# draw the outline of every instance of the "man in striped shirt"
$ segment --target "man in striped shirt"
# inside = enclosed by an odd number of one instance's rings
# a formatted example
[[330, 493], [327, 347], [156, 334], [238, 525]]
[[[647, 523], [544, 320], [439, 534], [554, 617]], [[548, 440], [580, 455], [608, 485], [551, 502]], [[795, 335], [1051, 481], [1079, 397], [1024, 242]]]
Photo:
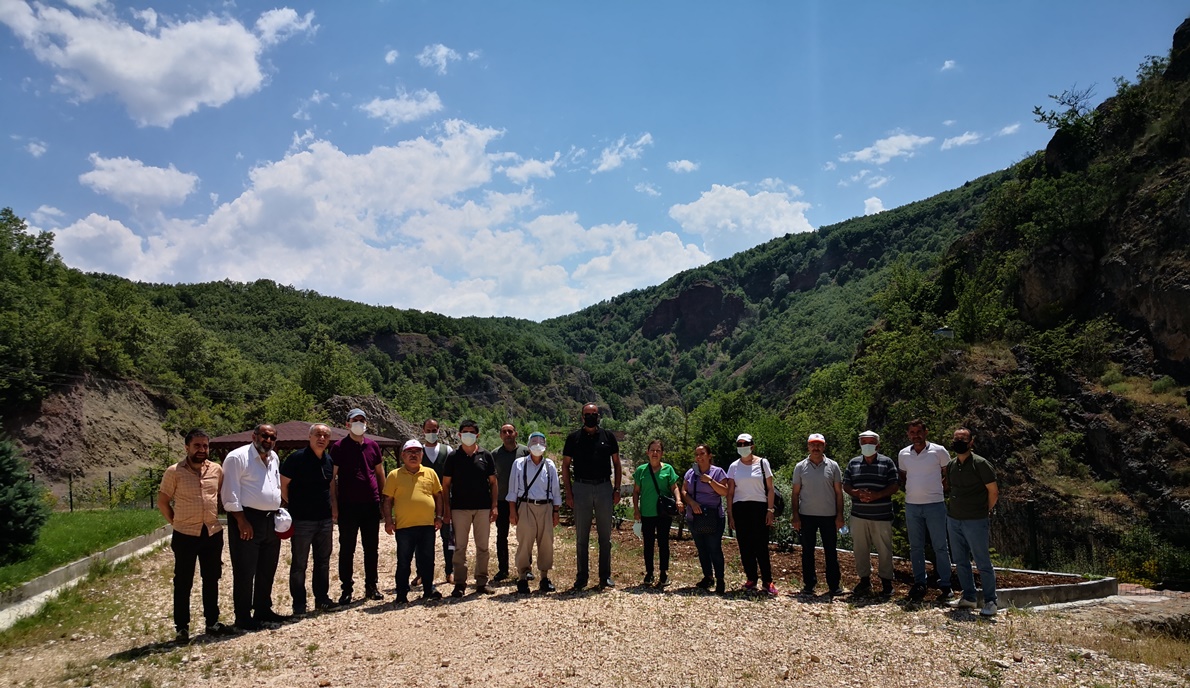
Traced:
[[870, 578], [871, 566], [870, 557], [873, 544], [878, 554], [878, 572], [882, 582], [882, 595], [891, 596], [894, 573], [892, 549], [892, 495], [899, 490], [898, 469], [892, 458], [879, 453], [880, 436], [871, 430], [859, 434], [861, 455], [851, 459], [843, 476], [843, 490], [852, 497], [852, 505], [850, 526], [853, 540], [855, 568], [860, 580], [852, 593], [857, 596], [869, 595], [872, 590]]

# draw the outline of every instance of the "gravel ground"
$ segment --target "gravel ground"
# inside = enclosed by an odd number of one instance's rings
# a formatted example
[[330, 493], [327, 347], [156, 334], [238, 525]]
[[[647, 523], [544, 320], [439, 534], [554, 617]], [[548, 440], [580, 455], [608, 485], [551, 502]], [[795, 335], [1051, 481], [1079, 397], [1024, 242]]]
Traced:
[[[639, 586], [640, 546], [630, 533], [616, 533], [616, 589], [518, 598], [511, 583], [500, 584], [495, 594], [393, 608], [389, 602], [368, 602], [283, 625], [279, 628], [216, 641], [200, 636], [187, 647], [173, 646], [170, 604], [171, 553], [165, 548], [114, 574], [82, 586], [69, 612], [50, 612], [39, 626], [0, 635], [0, 680], [7, 685], [132, 686], [527, 686], [725, 686], [805, 683], [823, 686], [1184, 686], [1190, 677], [1175, 668], [1131, 663], [1065, 643], [1067, 638], [1109, 633], [1102, 621], [1071, 614], [1005, 611], [994, 621], [932, 605], [912, 605], [899, 598], [886, 603], [796, 599], [788, 586], [773, 600], [738, 592], [740, 578], [734, 545], [728, 545], [729, 595], [720, 598], [692, 587], [699, 576], [696, 562], [683, 555], [671, 565], [671, 586], [664, 592]], [[562, 590], [574, 579], [573, 530], [559, 529], [555, 581]], [[381, 549], [382, 590], [390, 591], [395, 556], [391, 539], [384, 538]], [[274, 595], [278, 612], [289, 611], [286, 545]], [[231, 565], [226, 562], [221, 588], [223, 620], [231, 620]], [[201, 619], [196, 580], [194, 617]]]

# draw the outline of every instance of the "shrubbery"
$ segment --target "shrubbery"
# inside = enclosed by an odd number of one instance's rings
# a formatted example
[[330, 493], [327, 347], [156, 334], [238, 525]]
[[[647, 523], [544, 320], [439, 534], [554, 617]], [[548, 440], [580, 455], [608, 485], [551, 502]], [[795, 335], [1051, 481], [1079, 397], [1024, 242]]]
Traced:
[[38, 532], [48, 519], [50, 512], [49, 503], [44, 499], [43, 490], [31, 481], [26, 462], [22, 459], [16, 446], [8, 440], [0, 439], [0, 563], [8, 563], [20, 559], [37, 540]]

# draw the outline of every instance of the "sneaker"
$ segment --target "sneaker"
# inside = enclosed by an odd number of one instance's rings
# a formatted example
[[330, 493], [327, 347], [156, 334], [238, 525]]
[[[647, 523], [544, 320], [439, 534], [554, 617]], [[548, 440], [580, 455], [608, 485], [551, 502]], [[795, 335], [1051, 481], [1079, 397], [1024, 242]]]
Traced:
[[308, 613], [307, 608], [293, 608], [291, 615], [291, 619], [303, 619], [307, 617]]
[[261, 623], [282, 624], [291, 620], [291, 618], [286, 616], [280, 615], [271, 610], [259, 612], [254, 616], [255, 620]]
[[530, 595], [531, 593], [528, 581], [526, 580], [517, 580], [517, 593], [523, 595]]
[[765, 593], [771, 597], [775, 597], [778, 595], [778, 591], [775, 585], [771, 582], [765, 585]]
[[703, 589], [709, 589], [715, 584], [715, 580], [710, 576], [702, 578], [697, 584], [696, 582], [696, 587]]
[[754, 580], [750, 580], [743, 583], [743, 588], [745, 591], [752, 592], [757, 589], [757, 582]]
[[980, 617], [995, 617], [998, 612], [998, 607], [997, 602], [993, 600], [986, 603], [980, 612]]
[[236, 635], [238, 632], [236, 628], [219, 622], [213, 624], [207, 625], [205, 629], [206, 634], [216, 636], [227, 636]]
[[[539, 591], [543, 593], [547, 593], [554, 592], [556, 589], [553, 583], [547, 577], [543, 577], [539, 585]], [[527, 585], [527, 579], [526, 582]]]
[[600, 590], [607, 589], [614, 589], [615, 584], [612, 578], [608, 577], [601, 580], [598, 586]]
[[652, 585], [654, 582], [654, 576], [652, 572], [647, 572], [644, 577], [642, 581], [642, 585]]
[[373, 600], [378, 601], [384, 599], [384, 595], [377, 589], [373, 588], [365, 592], [365, 599]]
[[535, 574], [531, 572], [527, 573], [526, 578], [527, 580], [532, 581], [535, 579]]
[[492, 582], [501, 582], [509, 577], [509, 572], [506, 570], [499, 570], [492, 579]]
[[862, 577], [857, 585], [854, 587], [852, 592], [853, 596], [866, 596], [870, 595], [872, 591], [870, 577]]
[[[588, 581], [583, 579], [577, 579], [573, 584], [570, 591], [578, 592], [583, 590], [587, 587]], [[531, 578], [526, 577], [531, 580]]]
[[344, 591], [340, 596], [337, 603], [341, 606], [345, 606], [350, 604], [352, 600], [352, 593], [349, 591]]
[[420, 599], [423, 601], [433, 601], [442, 599], [442, 593], [436, 590], [431, 591], [423, 594]]
[[908, 594], [908, 599], [912, 601], [919, 601], [923, 599], [927, 593], [927, 586], [922, 583], [915, 583], [910, 590]]
[[190, 636], [188, 630], [177, 630], [174, 640], [174, 643], [180, 645], [187, 645], [190, 641]]
[[479, 594], [495, 594], [496, 590], [491, 586], [487, 584], [483, 584], [476, 587], [476, 592]]
[[802, 596], [812, 597], [815, 596], [815, 591], [813, 586], [804, 586], [798, 593]]
[[954, 598], [953, 592], [950, 587], [942, 587], [935, 601], [944, 603], [948, 602]]
[[834, 597], [840, 597], [846, 594], [846, 593], [841, 587], [837, 587], [832, 589], [828, 592], [829, 596]]
[[316, 601], [315, 608], [318, 611], [334, 611], [339, 605], [333, 600], [327, 598], [327, 599]]
[[263, 626], [261, 623], [253, 619], [250, 619], [242, 621], [237, 621], [235, 624], [235, 628], [242, 632], [252, 632], [261, 630]]
[[668, 585], [668, 577], [666, 572], [662, 572], [659, 577], [657, 583], [657, 587], [664, 587]]
[[882, 579], [882, 585], [881, 596], [886, 597], [892, 596], [893, 591], [893, 584], [892, 580]]
[[956, 609], [975, 609], [979, 606], [975, 601], [966, 599], [965, 597], [960, 597], [949, 602], [948, 605]]
[[715, 587], [714, 592], [717, 594], [725, 594], [725, 582], [722, 578], [715, 581]]
[[451, 593], [451, 598], [461, 598], [465, 593], [465, 586], [460, 585], [456, 585]]

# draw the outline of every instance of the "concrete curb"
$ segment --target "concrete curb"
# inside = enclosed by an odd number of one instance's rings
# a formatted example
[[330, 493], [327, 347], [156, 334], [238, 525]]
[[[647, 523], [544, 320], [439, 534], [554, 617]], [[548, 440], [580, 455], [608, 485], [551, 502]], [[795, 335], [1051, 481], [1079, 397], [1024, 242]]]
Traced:
[[100, 561], [118, 562], [150, 551], [172, 534], [172, 526], [165, 525], [147, 534], [119, 544], [57, 569], [13, 589], [0, 594], [0, 631], [7, 630], [19, 619], [36, 613], [44, 603], [62, 590], [75, 585], [87, 575], [94, 564]]
[[1011, 606], [1023, 608], [1104, 598], [1118, 594], [1118, 580], [1113, 577], [1099, 580], [1067, 584], [1003, 589], [997, 591], [998, 606], [1002, 609]]

